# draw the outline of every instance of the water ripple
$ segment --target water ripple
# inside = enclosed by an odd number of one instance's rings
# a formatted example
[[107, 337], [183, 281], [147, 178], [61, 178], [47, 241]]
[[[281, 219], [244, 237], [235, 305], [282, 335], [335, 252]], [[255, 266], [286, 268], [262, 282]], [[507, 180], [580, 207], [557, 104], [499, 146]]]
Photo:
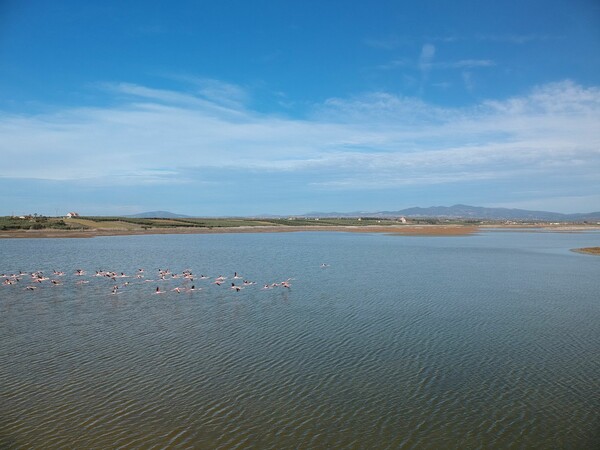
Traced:
[[[64, 275], [62, 286], [43, 285], [33, 292], [14, 285], [0, 287], [0, 448], [449, 448], [532, 447], [586, 447], [595, 439], [600, 407], [598, 308], [593, 280], [599, 269], [594, 262], [566, 252], [549, 266], [545, 253], [521, 252], [518, 262], [507, 249], [520, 234], [485, 238], [464, 247], [452, 247], [454, 240], [318, 234], [282, 236], [163, 236], [158, 239], [117, 239], [73, 243], [81, 260], [76, 266], [111, 266], [130, 274], [138, 269], [126, 264], [131, 260], [102, 246], [118, 244], [149, 267], [166, 267], [165, 255], [182, 266], [214, 273], [245, 273], [259, 282], [238, 292], [203, 281], [194, 281], [202, 290], [178, 294], [170, 289], [183, 284], [179, 278], [161, 283], [164, 295], [153, 295], [157, 284], [132, 281], [117, 295], [110, 295], [114, 280], [89, 277], [89, 284], [75, 286], [76, 276]], [[52, 242], [43, 242], [39, 251], [50, 268], [69, 265], [64, 252], [54, 254]], [[27, 240], [14, 245], [13, 264], [22, 267], [45, 265], [32, 263]], [[262, 289], [263, 284], [292, 277], [292, 288]]]

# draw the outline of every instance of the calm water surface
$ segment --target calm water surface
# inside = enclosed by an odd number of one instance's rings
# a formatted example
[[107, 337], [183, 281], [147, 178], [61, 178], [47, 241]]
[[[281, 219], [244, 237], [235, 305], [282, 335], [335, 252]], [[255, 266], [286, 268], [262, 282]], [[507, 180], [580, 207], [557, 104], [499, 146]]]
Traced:
[[[33, 292], [23, 288], [32, 284], [27, 277], [14, 284], [0, 287], [0, 448], [481, 448], [598, 448], [600, 441], [600, 257], [570, 253], [573, 247], [600, 246], [600, 233], [486, 233], [465, 237], [401, 237], [376, 234], [308, 233], [140, 236], [81, 239], [46, 239], [0, 240], [0, 273], [43, 271], [63, 284], [39, 283]], [[210, 275], [211, 279], [156, 281], [158, 268]], [[151, 283], [133, 277], [113, 279], [90, 276], [99, 269], [134, 275], [140, 267]], [[257, 283], [237, 292], [229, 288], [234, 272]], [[262, 286], [291, 278], [291, 288]], [[229, 276], [221, 287], [211, 283], [219, 275]], [[193, 284], [201, 290], [177, 293], [175, 287], [189, 288]], [[73, 275], [78, 267], [88, 272], [83, 277]], [[64, 277], [52, 276], [52, 270], [65, 270]], [[119, 295], [111, 295], [113, 285], [119, 284]], [[167, 293], [154, 295], [157, 285]]]

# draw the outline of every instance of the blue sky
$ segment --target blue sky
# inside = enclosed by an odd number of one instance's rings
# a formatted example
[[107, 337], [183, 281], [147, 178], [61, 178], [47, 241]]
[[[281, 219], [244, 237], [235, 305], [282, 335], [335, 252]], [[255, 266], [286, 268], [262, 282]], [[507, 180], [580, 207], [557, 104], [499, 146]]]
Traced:
[[600, 3], [593, 0], [547, 1], [242, 1], [5, 1], [0, 2], [0, 157], [0, 215], [32, 213], [55, 215], [74, 210], [86, 215], [128, 214], [151, 210], [166, 210], [198, 216], [230, 215], [297, 214], [313, 211], [373, 211], [459, 203], [571, 212], [600, 211]]

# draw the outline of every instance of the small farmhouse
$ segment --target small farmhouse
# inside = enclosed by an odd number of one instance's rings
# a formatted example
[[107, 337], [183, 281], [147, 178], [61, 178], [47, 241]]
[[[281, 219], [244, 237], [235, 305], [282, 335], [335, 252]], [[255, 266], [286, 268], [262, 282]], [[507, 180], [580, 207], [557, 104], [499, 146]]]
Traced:
[[66, 218], [70, 218], [79, 217], [79, 214], [76, 212], [70, 212], [66, 214]]

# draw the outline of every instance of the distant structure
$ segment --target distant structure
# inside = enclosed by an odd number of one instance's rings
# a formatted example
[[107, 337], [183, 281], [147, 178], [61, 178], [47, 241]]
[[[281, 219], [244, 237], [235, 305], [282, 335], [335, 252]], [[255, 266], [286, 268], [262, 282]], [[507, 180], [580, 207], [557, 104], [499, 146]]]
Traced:
[[66, 215], [66, 217], [67, 219], [77, 217], [79, 217], [79, 213], [75, 212], [68, 212]]
[[406, 218], [404, 217], [400, 217], [399, 219], [400, 223], [406, 224], [407, 222]]

